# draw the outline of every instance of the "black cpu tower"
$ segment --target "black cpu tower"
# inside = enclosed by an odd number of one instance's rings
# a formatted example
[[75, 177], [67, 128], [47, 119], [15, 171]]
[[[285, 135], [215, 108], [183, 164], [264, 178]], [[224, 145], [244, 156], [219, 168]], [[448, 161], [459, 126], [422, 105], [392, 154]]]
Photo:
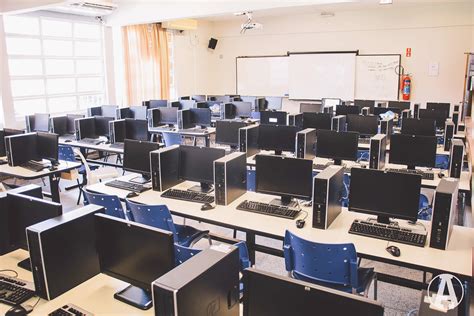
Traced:
[[341, 132], [346, 131], [346, 116], [344, 115], [339, 115], [332, 117], [331, 124], [331, 128], [334, 132], [335, 131]]
[[292, 114], [288, 115], [288, 124], [291, 126], [303, 126], [303, 114], [299, 113], [301, 114]]
[[51, 300], [100, 273], [99, 261], [96, 246], [95, 223], [94, 213], [103, 212], [103, 207], [91, 204], [53, 219], [47, 220], [27, 228], [26, 232], [36, 294], [43, 299]]
[[444, 135], [444, 151], [450, 151], [451, 149], [451, 142], [453, 137], [454, 137], [455, 132], [455, 127], [454, 123], [450, 120], [447, 120], [445, 124]]
[[239, 129], [239, 148], [240, 152], [246, 152], [246, 157], [251, 157], [259, 152], [258, 145], [258, 125], [251, 125], [249, 126], [243, 127]]
[[393, 133], [393, 123], [394, 125], [393, 119], [384, 119], [380, 121], [380, 133], [386, 135], [386, 143], [389, 144], [390, 142], [390, 138]]
[[309, 128], [301, 131], [296, 134], [296, 154], [297, 158], [313, 159], [315, 156], [316, 131], [316, 129]]
[[332, 106], [324, 106], [323, 109], [323, 113], [327, 113], [332, 114], [335, 112], [334, 109], [336, 107]]
[[462, 140], [453, 138], [451, 141], [450, 162], [449, 165], [449, 177], [456, 178], [460, 178], [461, 176], [462, 169], [464, 156], [464, 144]]
[[343, 183], [344, 169], [340, 166], [331, 165], [326, 168], [315, 176], [313, 179], [313, 198], [312, 202], [313, 212], [313, 220], [312, 227], [320, 229], [328, 229], [331, 224], [340, 213], [342, 210], [342, 205], [341, 201], [344, 184]]
[[156, 108], [152, 109], [148, 109], [147, 112], [148, 110], [147, 120], [149, 129], [157, 126], [159, 121], [160, 121], [160, 110]]
[[233, 104], [229, 103], [225, 103], [220, 105], [220, 118], [223, 119], [234, 119], [235, 117], [235, 113]]
[[374, 169], [380, 170], [384, 168], [385, 164], [386, 156], [386, 134], [377, 134], [370, 139], [369, 162], [369, 168]]
[[419, 103], [414, 103], [414, 110], [413, 117], [417, 119], [419, 117], [419, 113], [420, 105]]
[[179, 178], [179, 145], [173, 145], [150, 152], [150, 165], [152, 184], [152, 189], [156, 191], [164, 191], [182, 182]]
[[153, 303], [156, 315], [173, 316], [239, 316], [239, 252], [237, 248], [229, 245], [229, 250], [222, 250], [212, 247], [201, 252], [156, 280], [152, 284]]
[[27, 115], [26, 117], [25, 115], [25, 120], [26, 132], [28, 133], [32, 131], [31, 122], [32, 118], [34, 121], [34, 115]]
[[441, 179], [441, 180], [435, 192], [433, 206], [432, 222], [431, 226], [430, 247], [445, 250], [448, 246], [450, 236], [455, 219], [455, 212], [457, 207], [458, 191], [458, 180], [450, 178]]
[[363, 107], [361, 110], [361, 114], [366, 116], [369, 115], [370, 115], [370, 107]]
[[246, 173], [246, 154], [242, 152], [235, 152], [214, 161], [214, 179], [215, 201], [217, 205], [227, 205], [231, 203], [246, 192], [247, 188]]
[[452, 120], [455, 126], [454, 133], [455, 134], [456, 134], [458, 130], [459, 120], [460, 117], [459, 112], [453, 112], [452, 116]]

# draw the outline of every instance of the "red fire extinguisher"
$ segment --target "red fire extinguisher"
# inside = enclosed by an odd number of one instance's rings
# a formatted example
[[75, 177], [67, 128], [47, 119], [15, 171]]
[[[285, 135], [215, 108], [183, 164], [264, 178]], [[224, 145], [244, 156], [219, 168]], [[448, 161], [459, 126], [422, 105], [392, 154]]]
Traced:
[[402, 80], [402, 87], [401, 85], [402, 91], [402, 96], [403, 100], [410, 100], [411, 86], [411, 79], [409, 75], [405, 75]]

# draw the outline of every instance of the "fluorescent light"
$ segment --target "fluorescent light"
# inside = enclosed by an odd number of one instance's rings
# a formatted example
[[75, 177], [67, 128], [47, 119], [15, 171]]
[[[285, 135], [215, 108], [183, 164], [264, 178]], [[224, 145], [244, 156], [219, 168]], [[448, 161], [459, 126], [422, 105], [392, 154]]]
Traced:
[[392, 4], [393, 2], [393, 0], [379, 0], [379, 4], [383, 5]]

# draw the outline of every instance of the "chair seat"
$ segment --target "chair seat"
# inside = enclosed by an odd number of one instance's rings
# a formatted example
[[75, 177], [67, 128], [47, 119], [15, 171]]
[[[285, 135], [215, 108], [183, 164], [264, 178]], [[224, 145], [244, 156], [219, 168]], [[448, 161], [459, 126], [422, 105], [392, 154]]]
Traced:
[[204, 236], [210, 233], [207, 229], [206, 231], [199, 230], [191, 226], [174, 224], [176, 225], [175, 226], [177, 234], [177, 243], [182, 246], [189, 247], [193, 242], [194, 241], [200, 239]]

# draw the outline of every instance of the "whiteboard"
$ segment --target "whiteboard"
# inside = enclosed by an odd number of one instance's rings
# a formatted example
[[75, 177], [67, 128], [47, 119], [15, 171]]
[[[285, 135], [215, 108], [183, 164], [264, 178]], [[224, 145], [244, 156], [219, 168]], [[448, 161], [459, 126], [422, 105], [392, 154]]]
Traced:
[[288, 56], [270, 56], [268, 57], [237, 57], [236, 61], [237, 65], [237, 94], [247, 96], [284, 96], [288, 94]]
[[334, 98], [340, 98], [344, 100], [353, 100], [355, 93], [355, 86], [356, 52], [348, 53], [324, 53], [290, 54], [289, 61], [289, 97], [292, 99], [311, 99]]
[[358, 99], [385, 100], [397, 100], [398, 98], [399, 76], [396, 71], [400, 64], [400, 55], [357, 55], [356, 72], [356, 89], [355, 98]]

